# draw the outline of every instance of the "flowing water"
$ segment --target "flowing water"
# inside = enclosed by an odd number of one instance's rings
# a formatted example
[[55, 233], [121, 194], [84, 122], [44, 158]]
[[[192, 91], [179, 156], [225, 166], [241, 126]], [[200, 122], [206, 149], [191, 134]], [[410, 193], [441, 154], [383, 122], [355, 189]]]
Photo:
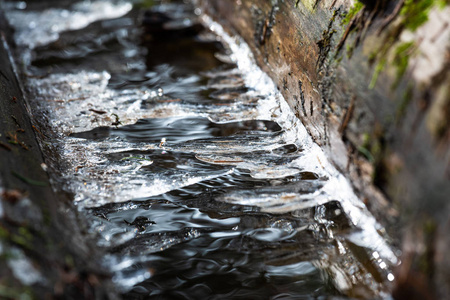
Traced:
[[111, 270], [115, 284], [126, 299], [299, 299], [337, 297], [388, 297], [389, 284], [394, 278], [389, 269], [398, 261], [382, 235], [383, 230], [352, 191], [351, 185], [328, 161], [321, 149], [312, 141], [273, 83], [255, 64], [247, 45], [238, 37], [229, 36], [220, 25], [189, 4], [151, 1], [154, 5], [145, 12], [137, 3], [119, 1], [47, 2], [8, 2], [3, 4], [9, 21], [16, 30], [15, 39], [19, 48], [18, 63], [26, 78], [24, 84], [34, 116], [47, 126], [42, 142], [55, 188], [73, 193], [76, 207], [88, 218], [91, 233], [98, 235], [98, 246], [108, 250], [103, 264]]

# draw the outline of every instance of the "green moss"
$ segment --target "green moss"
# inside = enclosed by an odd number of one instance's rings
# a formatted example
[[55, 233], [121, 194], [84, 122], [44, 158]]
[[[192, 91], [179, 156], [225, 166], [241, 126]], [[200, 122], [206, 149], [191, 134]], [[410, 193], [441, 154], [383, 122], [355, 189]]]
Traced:
[[352, 57], [354, 49], [354, 45], [353, 44], [351, 45], [347, 45], [346, 48], [347, 57], [350, 59]]
[[65, 264], [70, 268], [74, 268], [75, 266], [75, 264], [73, 256], [69, 255], [66, 255], [65, 258]]
[[24, 248], [25, 249], [33, 249], [31, 241], [27, 239], [28, 238], [21, 235], [11, 235], [11, 241], [16, 244]]
[[29, 231], [28, 229], [24, 227], [20, 227], [17, 234], [9, 231], [5, 228], [1, 226], [0, 227], [0, 239], [11, 241], [13, 243], [27, 249], [32, 249], [32, 242], [33, 236]]
[[395, 50], [393, 61], [393, 64], [396, 68], [396, 78], [393, 87], [396, 87], [406, 71], [409, 63], [409, 59], [413, 49], [414, 43], [415, 42], [407, 42], [399, 44]]
[[[384, 42], [379, 49], [370, 53], [368, 57], [369, 63], [377, 62], [369, 87], [372, 90], [375, 86], [379, 75], [385, 67], [387, 62], [392, 68], [395, 73], [394, 81], [391, 87], [396, 88], [400, 82], [408, 68], [410, 57], [414, 54], [415, 46], [414, 42], [408, 42], [398, 43], [399, 36], [404, 29], [414, 31], [427, 22], [429, 13], [433, 7], [437, 6], [440, 7], [448, 6], [448, 0], [406, 0], [400, 12], [401, 19], [399, 24], [393, 34], [387, 36]], [[403, 110], [400, 106], [400, 111]]]
[[137, 8], [145, 8], [143, 9], [149, 8], [155, 5], [155, 1], [153, 0], [142, 0], [133, 4], [134, 7]]
[[413, 97], [413, 86], [410, 84], [405, 91], [403, 95], [402, 100], [398, 106], [396, 112], [396, 120], [399, 121], [402, 119], [406, 112], [406, 110], [409, 105], [410, 104]]
[[434, 253], [433, 244], [435, 243], [436, 233], [438, 229], [438, 225], [437, 225], [435, 220], [434, 220], [427, 216], [427, 220], [422, 221], [422, 231], [424, 236], [424, 240], [425, 250], [418, 258], [417, 266], [420, 271], [424, 274], [431, 277], [434, 272], [434, 264], [433, 259]]
[[44, 187], [48, 185], [46, 182], [35, 180], [24, 176], [14, 171], [11, 171], [12, 175], [13, 175], [22, 181], [30, 185], [39, 186]]
[[437, 1], [436, 5], [437, 5], [440, 10], [441, 8], [441, 10], [445, 8], [445, 6], [449, 5], [449, 1], [447, 0], [437, 0], [436, 3]]
[[31, 300], [34, 298], [30, 290], [26, 288], [13, 288], [8, 286], [2, 285], [0, 285], [0, 297], [1, 299], [26, 300]]
[[0, 239], [4, 239], [3, 240], [8, 238], [9, 236], [9, 232], [4, 227], [0, 226]]
[[351, 8], [350, 9], [344, 18], [341, 23], [341, 25], [347, 25], [362, 8], [363, 8], [364, 4], [360, 3], [362, 2], [357, 1], [353, 7]]
[[384, 70], [386, 63], [386, 58], [381, 58], [377, 65], [376, 66], [371, 81], [369, 85], [369, 89], [373, 89], [375, 86], [378, 79], [380, 73]]
[[[413, 54], [414, 46], [413, 42], [409, 42], [398, 44], [399, 37], [403, 30], [406, 29], [414, 31], [428, 21], [428, 17], [429, 13], [434, 6], [441, 8], [448, 6], [450, 2], [447, 0], [406, 0], [400, 12], [401, 19], [399, 24], [393, 32], [386, 37], [380, 48], [373, 51], [369, 54], [368, 59], [369, 63], [371, 64], [378, 60], [369, 88], [374, 88], [379, 74], [384, 68], [389, 56], [389, 61], [396, 69], [396, 76], [393, 87], [397, 86], [400, 80], [406, 71], [408, 66], [410, 55]], [[347, 16], [348, 21], [350, 21], [349, 16]], [[396, 48], [393, 47], [397, 44]]]
[[404, 19], [403, 23], [405, 27], [413, 31], [414, 31], [422, 25], [428, 20], [428, 16], [429, 12], [433, 5], [442, 1], [430, 0], [406, 0], [404, 5], [401, 10], [400, 15], [402, 15]]
[[297, 8], [299, 3], [302, 2], [303, 6], [307, 8], [310, 12], [313, 12], [316, 6], [317, 2], [317, 0], [301, 0], [303, 1], [298, 0], [294, 0], [295, 4], [294, 6]]
[[369, 162], [374, 163], [375, 160], [373, 156], [370, 151], [366, 148], [361, 146], [357, 148], [357, 149], [361, 155], [362, 154], [365, 158], [366, 156], [366, 158]]
[[379, 139], [374, 139], [373, 143], [371, 145], [370, 151], [374, 158], [376, 158], [378, 160], [381, 155], [382, 151], [382, 147], [381, 143]]
[[25, 239], [29, 241], [31, 241], [33, 239], [33, 235], [30, 232], [26, 227], [20, 227], [18, 231], [19, 235], [23, 237]]
[[378, 51], [375, 51], [375, 50], [371, 52], [368, 57], [369, 62], [371, 65], [374, 61], [375, 62], [376, 59], [378, 54]]
[[364, 133], [362, 137], [362, 145], [358, 146], [357, 148], [358, 152], [364, 156], [368, 161], [372, 163], [375, 161], [374, 157], [369, 149], [371, 146], [371, 137], [369, 133]]

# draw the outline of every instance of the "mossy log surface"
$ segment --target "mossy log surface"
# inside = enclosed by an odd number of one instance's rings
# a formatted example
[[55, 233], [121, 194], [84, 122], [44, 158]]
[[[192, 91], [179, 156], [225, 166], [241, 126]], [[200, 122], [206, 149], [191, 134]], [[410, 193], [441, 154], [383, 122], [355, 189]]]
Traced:
[[10, 35], [7, 29], [4, 16], [0, 16], [0, 189], [0, 299], [98, 299], [115, 298], [110, 283], [109, 274], [100, 268], [99, 261], [100, 253], [95, 248], [95, 242], [85, 231], [83, 218], [77, 214], [68, 196], [55, 193], [51, 187], [37, 137], [42, 134], [32, 120], [11, 60], [11, 55], [7, 39]]
[[408, 300], [411, 294], [422, 299], [450, 295], [450, 264], [445, 251], [449, 248], [450, 211], [448, 201], [450, 193], [450, 71], [450, 30], [448, 23], [450, 12], [448, 1], [351, 1], [329, 0], [317, 1], [237, 0], [198, 0], [205, 12], [213, 17], [232, 33], [239, 33], [250, 46], [258, 63], [273, 79], [289, 104], [294, 110], [314, 139], [327, 152], [334, 163], [352, 182], [356, 190], [372, 212], [386, 227], [403, 251], [402, 264], [397, 271], [395, 298]]

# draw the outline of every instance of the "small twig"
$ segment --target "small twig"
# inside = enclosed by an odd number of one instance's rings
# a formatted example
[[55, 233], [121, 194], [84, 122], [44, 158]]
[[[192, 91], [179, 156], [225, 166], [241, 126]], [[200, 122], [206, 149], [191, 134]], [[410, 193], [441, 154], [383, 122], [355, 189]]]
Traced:
[[34, 125], [32, 125], [32, 127], [36, 132], [40, 134], [42, 138], [46, 138], [45, 137], [39, 129]]
[[8, 145], [2, 142], [0, 142], [0, 146], [9, 151], [12, 151], [12, 148]]
[[345, 42], [348, 37], [348, 36], [353, 28], [357, 23], [360, 19], [363, 13], [364, 13], [364, 9], [361, 9], [356, 15], [350, 22], [346, 29], [342, 38], [338, 44], [336, 48], [336, 56], [340, 51]]
[[17, 126], [21, 127], [20, 124], [17, 119], [14, 115], [11, 115], [11, 116], [16, 124]]
[[216, 160], [212, 162], [217, 163], [241, 163], [245, 161], [240, 160]]
[[19, 145], [24, 149], [26, 150], [30, 150], [29, 149], [24, 142], [20, 141], [17, 136], [17, 132], [13, 134], [14, 133], [9, 132], [8, 135], [9, 141], [8, 141], [10, 144]]
[[349, 106], [345, 114], [342, 122], [339, 128], [339, 132], [341, 135], [344, 134], [350, 120], [353, 114], [355, 101], [355, 100], [356, 97], [354, 95], [351, 99], [351, 101]]
[[90, 107], [89, 111], [99, 114], [102, 114], [100, 115], [105, 114], [108, 112], [104, 111], [95, 109], [91, 108]]
[[13, 175], [22, 181], [28, 184], [38, 186], [47, 186], [47, 183], [45, 182], [39, 181], [32, 179], [26, 177], [14, 171], [11, 171], [12, 175]]
[[449, 25], [449, 24], [447, 21], [446, 23], [442, 25], [441, 29], [431, 38], [431, 42], [434, 43], [435, 43], [438, 38], [444, 35], [442, 35], [442, 34]]
[[24, 142], [20, 142], [19, 145], [24, 149], [28, 151], [29, 151], [28, 145], [27, 147], [26, 145]]
[[36, 75], [26, 72], [25, 71], [25, 76], [29, 78], [43, 79], [44, 78], [48, 76], [49, 74], [50, 76], [50, 72], [48, 70], [47, 73], [43, 75]]
[[376, 35], [380, 35], [383, 30], [398, 16], [404, 4], [405, 0], [400, 0], [394, 10], [385, 20], [378, 30]]
[[8, 136], [6, 137], [10, 140], [8, 142], [11, 144], [19, 144], [19, 142], [17, 137], [17, 133], [13, 134], [12, 132], [8, 132]]
[[333, 7], [334, 9], [335, 3], [336, 5], [337, 0], [333, 0], [333, 1], [330, 6], [329, 9], [330, 11]]
[[375, 17], [378, 13], [380, 9], [380, 1], [377, 1], [377, 2], [369, 17], [367, 22], [364, 22], [364, 25], [362, 31], [361, 29], [361, 34], [358, 38], [356, 44], [358, 44], [360, 38], [364, 37], [364, 36], [367, 31], [369, 27], [372, 23]]
[[159, 146], [161, 149], [166, 143], [166, 138], [162, 138], [160, 143]]
[[115, 117], [115, 121], [114, 122], [113, 121], [111, 125], [115, 126], [117, 129], [119, 124], [120, 125], [123, 123], [120, 120], [119, 116], [115, 113], [113, 113], [110, 115]]
[[84, 96], [83, 97], [73, 98], [65, 100], [68, 102], [81, 100], [85, 100], [89, 98], [90, 97]]
[[322, 168], [325, 169], [319, 157], [320, 156], [316, 156], [319, 163]]
[[178, 98], [176, 99], [171, 99], [161, 100], [157, 100], [157, 102], [161, 103], [165, 103], [178, 102], [182, 100]]
[[313, 6], [313, 9], [316, 9], [320, 1], [321, 0], [315, 0], [315, 2]]

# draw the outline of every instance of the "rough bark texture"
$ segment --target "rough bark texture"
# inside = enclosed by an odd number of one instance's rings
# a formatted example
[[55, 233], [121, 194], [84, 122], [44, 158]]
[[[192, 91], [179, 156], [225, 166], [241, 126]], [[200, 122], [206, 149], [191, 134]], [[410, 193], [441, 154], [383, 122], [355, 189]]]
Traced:
[[33, 123], [17, 77], [11, 62], [7, 38], [9, 34], [4, 18], [0, 14], [0, 196], [0, 299], [104, 299], [113, 297], [113, 290], [109, 284], [109, 275], [100, 268], [98, 261], [99, 253], [93, 250], [95, 244], [83, 229], [84, 219], [77, 214], [67, 195], [55, 194], [51, 187], [37, 138], [41, 133]]
[[450, 245], [448, 235], [450, 209], [448, 203], [450, 192], [450, 75], [448, 71], [450, 66], [450, 9], [448, 1], [356, 1], [325, 0], [321, 1], [217, 0], [199, 0], [206, 13], [213, 16], [230, 31], [240, 34], [250, 46], [258, 63], [274, 80], [282, 93], [315, 140], [330, 156], [335, 165], [350, 178], [357, 192], [394, 238], [401, 239], [402, 264], [397, 271], [395, 297], [399, 299], [412, 299], [410, 295], [423, 299], [435, 297], [441, 299], [450, 293], [449, 260], [445, 257]]

